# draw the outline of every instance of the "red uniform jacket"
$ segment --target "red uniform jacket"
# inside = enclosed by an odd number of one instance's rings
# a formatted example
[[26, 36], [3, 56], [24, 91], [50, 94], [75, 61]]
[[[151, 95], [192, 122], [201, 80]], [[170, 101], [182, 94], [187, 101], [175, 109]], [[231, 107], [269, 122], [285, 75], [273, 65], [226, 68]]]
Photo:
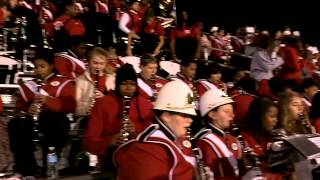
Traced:
[[230, 93], [231, 95], [231, 96], [235, 102], [235, 107], [234, 111], [235, 115], [235, 120], [234, 118], [235, 123], [239, 126], [241, 126], [241, 124], [246, 117], [249, 110], [250, 105], [255, 98], [257, 96], [248, 93], [242, 90], [236, 89]]
[[85, 27], [81, 21], [79, 20], [66, 15], [62, 15], [57, 18], [56, 19], [53, 23], [54, 30], [59, 30], [62, 28], [63, 28], [67, 31], [69, 36], [83, 36], [85, 33]]
[[[73, 81], [64, 77], [57, 75], [51, 74], [41, 85], [40, 94], [49, 96], [46, 103], [42, 105], [42, 111], [46, 111], [68, 113], [74, 113], [76, 104], [75, 101], [75, 86]], [[20, 85], [20, 94], [18, 98], [16, 106], [17, 110], [22, 110], [27, 112], [28, 108], [32, 103], [34, 101], [35, 95], [38, 91], [36, 83], [33, 81], [29, 81], [24, 84]]]
[[295, 80], [298, 84], [301, 83], [303, 65], [298, 53], [297, 49], [289, 46], [281, 47], [279, 51], [281, 51], [283, 55], [284, 64], [283, 64], [281, 69], [279, 73], [278, 74], [279, 77], [284, 80]]
[[[93, 154], [98, 155], [102, 159], [107, 152], [109, 146], [114, 135], [118, 134], [122, 128], [122, 121], [121, 116], [124, 105], [120, 104], [119, 98], [115, 95], [110, 95], [99, 99], [96, 103], [91, 113], [90, 120], [89, 118], [88, 128], [85, 136], [84, 143], [87, 150]], [[132, 99], [130, 103], [130, 107], [129, 114], [130, 119], [135, 126], [136, 133], [142, 132], [145, 128], [149, 126], [153, 117], [152, 104], [147, 100], [141, 97], [137, 96]]]
[[153, 18], [153, 21], [146, 25], [148, 26], [144, 27], [144, 33], [154, 35], [158, 35], [160, 38], [160, 36], [164, 36], [165, 32], [163, 26], [162, 26], [160, 21], [155, 18], [154, 20]]
[[239, 141], [234, 137], [229, 134], [225, 134], [223, 131], [218, 129], [211, 124], [209, 124], [209, 128], [211, 131], [204, 133], [200, 131], [197, 135], [199, 140], [198, 142], [198, 146], [202, 152], [204, 163], [213, 171], [215, 179], [237, 179], [239, 176], [239, 170], [237, 160], [241, 158], [242, 150]]
[[174, 135], [157, 124], [152, 124], [149, 128], [139, 135], [137, 139], [130, 141], [122, 146], [115, 152], [114, 161], [118, 170], [118, 180], [133, 180], [137, 179], [141, 180], [158, 179], [190, 180], [195, 179], [195, 173], [194, 169], [195, 165], [195, 159], [190, 153], [184, 153], [192, 148], [188, 148], [179, 143], [180, 141], [175, 139]]
[[160, 90], [168, 81], [158, 76], [152, 80], [145, 80], [140, 74], [138, 80], [139, 92], [140, 96], [144, 97], [144, 98], [149, 100], [152, 102], [154, 101], [157, 95]]
[[56, 69], [58, 73], [64, 76], [69, 78], [74, 79], [84, 73], [84, 72], [86, 68], [84, 63], [76, 57], [76, 55], [69, 50], [68, 52], [64, 52], [55, 54], [54, 60], [54, 64]]
[[222, 83], [216, 84], [215, 84], [210, 81], [206, 79], [200, 79], [196, 81], [195, 86], [200, 96], [200, 97], [207, 91], [211, 89], [218, 89], [222, 90], [222, 91], [227, 93], [227, 87], [226, 83], [220, 82]]

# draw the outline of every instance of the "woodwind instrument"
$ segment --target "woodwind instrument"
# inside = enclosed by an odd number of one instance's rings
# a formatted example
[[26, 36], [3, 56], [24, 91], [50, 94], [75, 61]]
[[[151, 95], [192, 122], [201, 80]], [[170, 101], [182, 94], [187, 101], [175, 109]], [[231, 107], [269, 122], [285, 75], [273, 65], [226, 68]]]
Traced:
[[187, 135], [187, 137], [191, 144], [192, 151], [196, 160], [197, 170], [197, 175], [196, 179], [199, 180], [208, 180], [207, 175], [205, 167], [206, 167], [201, 156], [200, 157], [200, 152], [198, 147], [196, 143], [196, 138], [191, 134], [191, 130], [192, 129], [188, 128]]
[[257, 172], [256, 175], [255, 180], [261, 180], [265, 178], [262, 175], [262, 171], [259, 166], [261, 165], [261, 163], [259, 159], [255, 153], [254, 153], [250, 147], [246, 146], [245, 142], [242, 135], [241, 134], [239, 129], [235, 123], [233, 122], [231, 126], [231, 129], [233, 133], [236, 137], [240, 143], [242, 152], [242, 158], [245, 171], [253, 170]]
[[93, 95], [92, 95], [89, 107], [87, 114], [90, 115], [93, 107], [94, 107], [94, 106], [96, 102], [95, 93], [98, 89], [99, 79], [99, 70], [95, 70], [94, 77], [95, 75], [94, 86]]
[[300, 120], [302, 125], [303, 125], [305, 133], [311, 133], [309, 134], [313, 133], [313, 129], [311, 124], [307, 118], [306, 117], [304, 113], [300, 113], [302, 114], [299, 114], [299, 120]]
[[[40, 141], [40, 137], [39, 134], [40, 136], [39, 132], [40, 134], [39, 127], [39, 116], [42, 110], [42, 104], [38, 103], [33, 103], [32, 106], [36, 107], [36, 111], [32, 114], [33, 124], [33, 130], [34, 136], [33, 134], [34, 138], [33, 139], [34, 143], [38, 143]], [[37, 85], [37, 92], [35, 93], [40, 94], [42, 80], [38, 78], [36, 79], [35, 80], [35, 81]]]
[[122, 133], [123, 141], [126, 142], [128, 141], [130, 136], [130, 132], [128, 128], [130, 121], [129, 113], [130, 111], [130, 103], [132, 99], [130, 96], [125, 96], [123, 97], [124, 105], [122, 116], [122, 121], [123, 125], [121, 130], [120, 131], [121, 135]]

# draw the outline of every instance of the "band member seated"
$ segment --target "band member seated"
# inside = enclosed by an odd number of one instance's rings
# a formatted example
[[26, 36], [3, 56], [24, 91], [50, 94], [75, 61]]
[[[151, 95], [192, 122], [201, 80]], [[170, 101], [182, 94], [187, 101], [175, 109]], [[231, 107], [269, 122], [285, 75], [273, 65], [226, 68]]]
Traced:
[[[198, 145], [202, 152], [203, 158], [205, 165], [209, 166], [215, 175], [215, 179], [236, 179], [241, 177], [240, 172], [240, 164], [238, 164], [238, 160], [242, 159], [242, 149], [240, 143], [237, 138], [225, 132], [229, 129], [234, 118], [233, 105], [232, 107], [233, 100], [223, 92], [220, 90], [209, 90], [201, 96], [200, 101], [200, 111], [201, 115], [204, 119], [207, 125], [207, 130], [202, 130], [196, 135], [198, 139], [199, 137]], [[254, 173], [249, 171], [244, 177], [249, 176]]]
[[[66, 143], [69, 129], [69, 120], [66, 116], [66, 114], [75, 112], [75, 85], [71, 80], [56, 74], [53, 62], [53, 53], [49, 52], [49, 50], [40, 50], [34, 59], [36, 80], [32, 80], [20, 85], [20, 93], [17, 100], [16, 109], [20, 115], [10, 121], [9, 126], [10, 141], [15, 160], [15, 171], [24, 175], [34, 175], [38, 169], [34, 155], [34, 146], [33, 141], [38, 140], [42, 146], [43, 158], [43, 167], [46, 167], [46, 155], [48, 151], [48, 147], [54, 147], [59, 156], [59, 154]], [[32, 130], [39, 130], [40, 134], [36, 131]]]
[[163, 86], [164, 84], [168, 82], [168, 81], [159, 76], [157, 76], [158, 63], [157, 59], [150, 54], [145, 54], [141, 57], [140, 62], [140, 66], [141, 72], [138, 76], [138, 83], [140, 94], [147, 99], [148, 99], [152, 102], [154, 102], [159, 91]]
[[130, 139], [135, 138], [137, 134], [141, 132], [151, 124], [151, 120], [153, 116], [152, 105], [149, 101], [138, 95], [137, 76], [131, 64], [125, 64], [117, 70], [115, 94], [109, 96], [105, 96], [97, 100], [96, 104], [92, 110], [84, 140], [84, 145], [89, 152], [98, 156], [103, 171], [114, 171], [112, 159], [113, 152], [117, 147]]
[[107, 61], [106, 52], [103, 48], [96, 47], [90, 52], [89, 59], [89, 66], [87, 70], [81, 75], [76, 79], [76, 96], [77, 106], [75, 115], [80, 116], [88, 116], [93, 107], [95, 100], [111, 93], [111, 91], [115, 90], [115, 76], [106, 74], [105, 70], [108, 62]]
[[198, 91], [200, 96], [204, 94], [207, 90], [212, 89], [219, 89], [226, 93], [227, 93], [227, 84], [222, 81], [222, 75], [221, 70], [213, 65], [210, 65], [209, 67], [208, 74], [208, 78], [206, 79], [201, 79], [197, 80], [196, 87]]
[[253, 151], [257, 156], [262, 164], [261, 163], [261, 168], [265, 176], [269, 179], [283, 179], [283, 175], [279, 174], [273, 174], [269, 173], [268, 174], [269, 170], [266, 163], [267, 158], [267, 154], [270, 143], [274, 140], [272, 134], [278, 124], [278, 117], [279, 109], [276, 103], [273, 102], [271, 98], [267, 97], [262, 97], [255, 100], [251, 103], [247, 118], [243, 123], [245, 124], [245, 132], [242, 133], [244, 139], [247, 144]]
[[54, 64], [56, 69], [59, 74], [64, 76], [70, 78], [74, 79], [81, 75], [85, 71], [86, 67], [85, 63], [81, 60], [85, 58], [87, 51], [87, 47], [83, 40], [84, 39], [79, 36], [74, 36], [69, 39], [70, 47], [64, 52], [60, 52], [55, 54], [54, 60]]
[[[155, 115], [154, 124], [151, 125], [136, 138], [120, 146], [115, 153], [114, 160], [118, 170], [118, 179], [178, 179], [176, 180], [192, 179], [196, 178], [197, 172], [196, 166], [197, 168], [196, 160], [191, 148], [191, 143], [187, 137], [188, 133], [188, 128], [190, 128], [192, 121], [192, 116], [196, 115], [192, 97], [194, 96], [191, 90], [187, 85], [180, 81], [173, 81], [164, 85], [164, 86], [160, 91], [154, 106]], [[203, 179], [210, 179], [209, 172], [207, 177], [206, 175]]]

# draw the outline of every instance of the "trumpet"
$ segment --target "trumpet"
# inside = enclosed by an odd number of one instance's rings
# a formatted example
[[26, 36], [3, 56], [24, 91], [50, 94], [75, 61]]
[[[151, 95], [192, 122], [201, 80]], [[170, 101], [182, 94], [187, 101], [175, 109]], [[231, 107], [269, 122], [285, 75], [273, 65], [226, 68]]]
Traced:
[[132, 99], [130, 96], [124, 96], [123, 98], [124, 102], [124, 106], [122, 116], [122, 121], [123, 125], [121, 130], [120, 131], [121, 135], [122, 133], [123, 141], [126, 142], [129, 140], [130, 134], [130, 130], [128, 128], [130, 121], [129, 113], [130, 109], [130, 103]]

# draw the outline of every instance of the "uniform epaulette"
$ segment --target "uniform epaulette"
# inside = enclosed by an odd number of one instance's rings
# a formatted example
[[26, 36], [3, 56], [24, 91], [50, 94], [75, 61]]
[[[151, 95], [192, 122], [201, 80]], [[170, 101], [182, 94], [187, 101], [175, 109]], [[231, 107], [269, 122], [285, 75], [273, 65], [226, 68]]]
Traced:
[[159, 125], [155, 124], [153, 124], [151, 125], [147, 128], [141, 133], [137, 136], [137, 140], [140, 142], [145, 142], [153, 132], [159, 129]]
[[201, 129], [198, 133], [197, 132], [194, 136], [195, 139], [200, 139], [207, 135], [208, 134], [212, 132], [210, 129], [206, 129], [205, 128]]

